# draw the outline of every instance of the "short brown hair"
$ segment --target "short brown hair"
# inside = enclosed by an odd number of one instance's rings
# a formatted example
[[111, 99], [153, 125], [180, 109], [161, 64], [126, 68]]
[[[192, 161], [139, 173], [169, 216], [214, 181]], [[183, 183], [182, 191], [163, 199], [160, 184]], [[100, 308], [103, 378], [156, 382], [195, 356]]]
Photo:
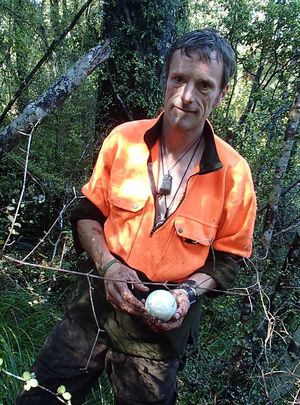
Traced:
[[175, 41], [167, 52], [165, 64], [165, 79], [167, 79], [171, 61], [173, 55], [176, 50], [181, 50], [182, 53], [188, 56], [196, 52], [199, 56], [200, 60], [211, 61], [211, 53], [215, 50], [218, 60], [223, 61], [223, 74], [221, 88], [225, 87], [234, 73], [236, 68], [236, 59], [235, 54], [229, 42], [219, 34], [216, 30], [209, 28], [198, 30], [186, 33], [177, 39]]

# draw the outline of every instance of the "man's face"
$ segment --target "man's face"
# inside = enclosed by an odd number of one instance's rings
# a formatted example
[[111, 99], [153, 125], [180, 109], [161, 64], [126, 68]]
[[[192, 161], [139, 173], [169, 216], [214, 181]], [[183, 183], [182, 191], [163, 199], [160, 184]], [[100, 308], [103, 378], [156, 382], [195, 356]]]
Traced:
[[201, 61], [196, 52], [189, 56], [182, 54], [180, 50], [176, 50], [172, 57], [166, 85], [165, 96], [165, 118], [169, 126], [177, 131], [197, 133], [203, 129], [203, 125], [213, 108], [218, 105], [226, 93], [227, 88], [221, 89], [223, 70], [223, 63], [218, 61], [214, 52], [211, 55], [211, 61]]

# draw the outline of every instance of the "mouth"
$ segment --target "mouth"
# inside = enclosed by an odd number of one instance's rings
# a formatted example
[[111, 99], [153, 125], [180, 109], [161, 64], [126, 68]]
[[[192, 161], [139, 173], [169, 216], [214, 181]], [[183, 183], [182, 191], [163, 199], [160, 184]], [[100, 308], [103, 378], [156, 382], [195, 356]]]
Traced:
[[194, 114], [196, 113], [196, 111], [183, 108], [179, 107], [175, 105], [174, 106], [175, 108], [185, 113]]

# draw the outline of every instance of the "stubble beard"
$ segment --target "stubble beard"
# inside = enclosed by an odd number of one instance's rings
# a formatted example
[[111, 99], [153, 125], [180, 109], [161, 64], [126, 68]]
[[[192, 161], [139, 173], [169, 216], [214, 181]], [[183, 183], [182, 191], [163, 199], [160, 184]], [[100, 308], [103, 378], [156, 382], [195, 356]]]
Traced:
[[171, 127], [178, 130], [179, 131], [185, 132], [189, 132], [197, 129], [197, 117], [198, 113], [190, 112], [192, 113], [185, 112], [180, 110], [175, 107], [173, 107], [173, 111], [171, 117]]

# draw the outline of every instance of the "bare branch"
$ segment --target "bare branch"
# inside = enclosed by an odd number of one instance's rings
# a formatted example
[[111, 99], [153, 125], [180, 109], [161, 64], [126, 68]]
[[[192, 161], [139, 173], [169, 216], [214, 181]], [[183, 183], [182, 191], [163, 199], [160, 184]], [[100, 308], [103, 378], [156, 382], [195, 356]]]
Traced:
[[278, 232], [273, 235], [274, 237], [287, 232], [292, 229], [296, 228], [296, 227], [300, 226], [300, 221], [295, 224], [293, 224], [282, 230]]
[[65, 38], [67, 34], [71, 31], [78, 21], [83, 13], [93, 0], [88, 0], [74, 17], [72, 21], [69, 25], [61, 34], [58, 38], [53, 40], [45, 54], [43, 56], [35, 66], [29, 74], [22, 82], [19, 88], [4, 110], [0, 117], [0, 124], [2, 123], [8, 112], [22, 93], [24, 89], [28, 86], [35, 74], [39, 69], [47, 60], [61, 40]]
[[33, 102], [28, 105], [24, 110], [13, 122], [0, 132], [0, 160], [3, 152], [11, 150], [19, 140], [21, 132], [29, 132], [33, 126], [41, 122], [68, 98], [94, 70], [99, 64], [107, 59], [110, 55], [109, 41], [105, 41], [103, 45], [100, 45], [91, 49], [77, 61], [74, 65], [40, 96]]
[[31, 143], [32, 137], [36, 127], [37, 127], [38, 123], [38, 121], [36, 124], [28, 135], [28, 141], [26, 155], [24, 171], [23, 178], [23, 183], [22, 188], [19, 199], [14, 217], [11, 224], [8, 236], [4, 244], [3, 249], [4, 251], [10, 240], [11, 236], [14, 232], [15, 227], [17, 219], [25, 191], [26, 185], [27, 175], [27, 171], [29, 158]]
[[[13, 263], [20, 266], [26, 266], [34, 268], [49, 270], [80, 276], [83, 276], [87, 278], [92, 278], [102, 280], [105, 278], [101, 276], [95, 274], [89, 273], [85, 273], [74, 270], [69, 270], [57, 267], [38, 264], [27, 262], [5, 255], [0, 252], [0, 256], [6, 261]], [[178, 283], [171, 282], [165, 281], [167, 282], [156, 282], [148, 281], [150, 282], [142, 281], [138, 282], [135, 282], [135, 284], [139, 284], [139, 283], [147, 285], [152, 285], [168, 287], [174, 287], [178, 286]], [[249, 297], [249, 293], [245, 294], [235, 291], [236, 289], [232, 288], [232, 289], [224, 291], [219, 289], [207, 289], [207, 290], [211, 291], [220, 292], [230, 295], [245, 296]], [[115, 279], [111, 281], [120, 282], [124, 282], [124, 280], [115, 280]], [[247, 292], [249, 287], [244, 288]], [[5, 272], [0, 269], [0, 273]], [[106, 277], [105, 280], [111, 280]], [[201, 286], [201, 283], [198, 284]], [[201, 287], [205, 289], [207, 288]]]

